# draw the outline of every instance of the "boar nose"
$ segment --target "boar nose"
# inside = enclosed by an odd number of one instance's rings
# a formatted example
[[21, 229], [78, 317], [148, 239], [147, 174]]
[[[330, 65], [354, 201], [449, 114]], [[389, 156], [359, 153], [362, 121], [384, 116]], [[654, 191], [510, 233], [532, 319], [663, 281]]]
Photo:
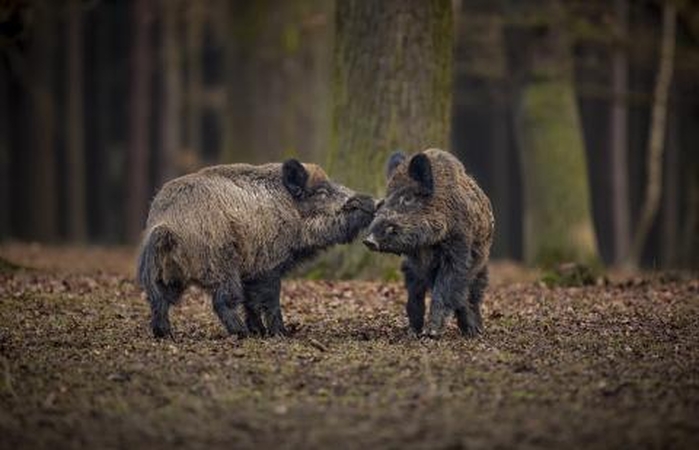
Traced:
[[370, 234], [363, 240], [363, 244], [373, 251], [377, 251], [379, 248], [378, 242], [377, 242], [375, 237], [374, 234]]
[[371, 196], [361, 194], [357, 194], [346, 201], [345, 208], [350, 209], [358, 209], [370, 214], [374, 214], [375, 208], [374, 200]]

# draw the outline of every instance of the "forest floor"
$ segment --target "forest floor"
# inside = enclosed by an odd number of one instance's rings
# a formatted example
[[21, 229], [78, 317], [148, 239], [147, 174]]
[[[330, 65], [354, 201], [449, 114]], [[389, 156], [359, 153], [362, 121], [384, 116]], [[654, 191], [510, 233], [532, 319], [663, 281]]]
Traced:
[[148, 330], [148, 308], [130, 274], [134, 260], [131, 251], [6, 245], [0, 250], [0, 322], [0, 448], [318, 448], [335, 446], [339, 448], [699, 448], [699, 281], [696, 277], [652, 274], [616, 279], [585, 288], [548, 288], [535, 281], [537, 275], [502, 264], [493, 264], [493, 282], [484, 303], [485, 335], [472, 341], [461, 338], [452, 322], [442, 340], [420, 340], [407, 335], [403, 287], [397, 283], [286, 280], [283, 285], [282, 304], [292, 336], [288, 338], [235, 340], [226, 336], [203, 293], [192, 291], [171, 313], [176, 340], [155, 341]]

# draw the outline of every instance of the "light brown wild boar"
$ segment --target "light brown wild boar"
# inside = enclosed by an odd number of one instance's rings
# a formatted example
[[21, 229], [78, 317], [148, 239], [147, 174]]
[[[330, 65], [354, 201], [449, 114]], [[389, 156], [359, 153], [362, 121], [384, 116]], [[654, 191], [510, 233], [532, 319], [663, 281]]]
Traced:
[[434, 338], [441, 334], [446, 317], [453, 312], [463, 336], [472, 337], [482, 332], [481, 305], [483, 294], [488, 282], [487, 263], [493, 238], [494, 222], [490, 201], [477, 184], [466, 172], [461, 162], [450, 153], [437, 149], [430, 149], [407, 158], [403, 153], [394, 153], [389, 159], [387, 167], [388, 185], [386, 198], [381, 202], [364, 243], [372, 250], [405, 255], [402, 267], [408, 292], [407, 312], [411, 328], [418, 334], [423, 331], [426, 291], [431, 290], [432, 298], [426, 335]]
[[[334, 244], [351, 242], [370, 222], [375, 211], [372, 197], [357, 194], [348, 188], [331, 181], [319, 166], [291, 160], [258, 166], [239, 164], [214, 166], [173, 180], [165, 184], [152, 201], [138, 263], [138, 280], [146, 293], [151, 307], [153, 334], [157, 337], [172, 336], [168, 310], [180, 297], [185, 288], [192, 284], [199, 285], [211, 294], [214, 310], [229, 333], [244, 336], [250, 333], [276, 335], [285, 333], [279, 301], [281, 277], [295, 264]], [[242, 304], [245, 310], [245, 323], [241, 320], [236, 310]]]

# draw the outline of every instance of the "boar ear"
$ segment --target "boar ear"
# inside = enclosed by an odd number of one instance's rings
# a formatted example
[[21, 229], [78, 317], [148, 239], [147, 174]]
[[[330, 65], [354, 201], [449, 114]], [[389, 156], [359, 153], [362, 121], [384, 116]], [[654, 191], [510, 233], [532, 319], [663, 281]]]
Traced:
[[431, 195], [433, 191], [434, 187], [431, 164], [429, 158], [423, 153], [419, 153], [410, 160], [408, 171], [409, 176], [414, 180], [418, 182], [421, 187], [426, 194]]
[[396, 151], [391, 154], [387, 162], [386, 167], [386, 174], [387, 178], [390, 178], [398, 165], [400, 165], [406, 158], [405, 154], [401, 151]]
[[289, 159], [282, 164], [282, 175], [283, 183], [287, 190], [291, 193], [293, 197], [299, 198], [303, 195], [309, 175], [304, 166], [296, 159]]

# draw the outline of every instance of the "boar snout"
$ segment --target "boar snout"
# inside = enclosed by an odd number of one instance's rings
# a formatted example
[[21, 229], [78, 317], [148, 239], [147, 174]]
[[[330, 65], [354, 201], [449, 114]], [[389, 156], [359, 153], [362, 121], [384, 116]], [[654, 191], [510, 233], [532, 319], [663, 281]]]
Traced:
[[372, 251], [378, 251], [379, 249], [379, 245], [374, 234], [369, 234], [368, 236], [364, 238], [362, 242], [366, 247]]
[[370, 196], [361, 194], [357, 194], [349, 198], [342, 208], [347, 211], [359, 210], [373, 216], [375, 211], [375, 203], [374, 199]]

